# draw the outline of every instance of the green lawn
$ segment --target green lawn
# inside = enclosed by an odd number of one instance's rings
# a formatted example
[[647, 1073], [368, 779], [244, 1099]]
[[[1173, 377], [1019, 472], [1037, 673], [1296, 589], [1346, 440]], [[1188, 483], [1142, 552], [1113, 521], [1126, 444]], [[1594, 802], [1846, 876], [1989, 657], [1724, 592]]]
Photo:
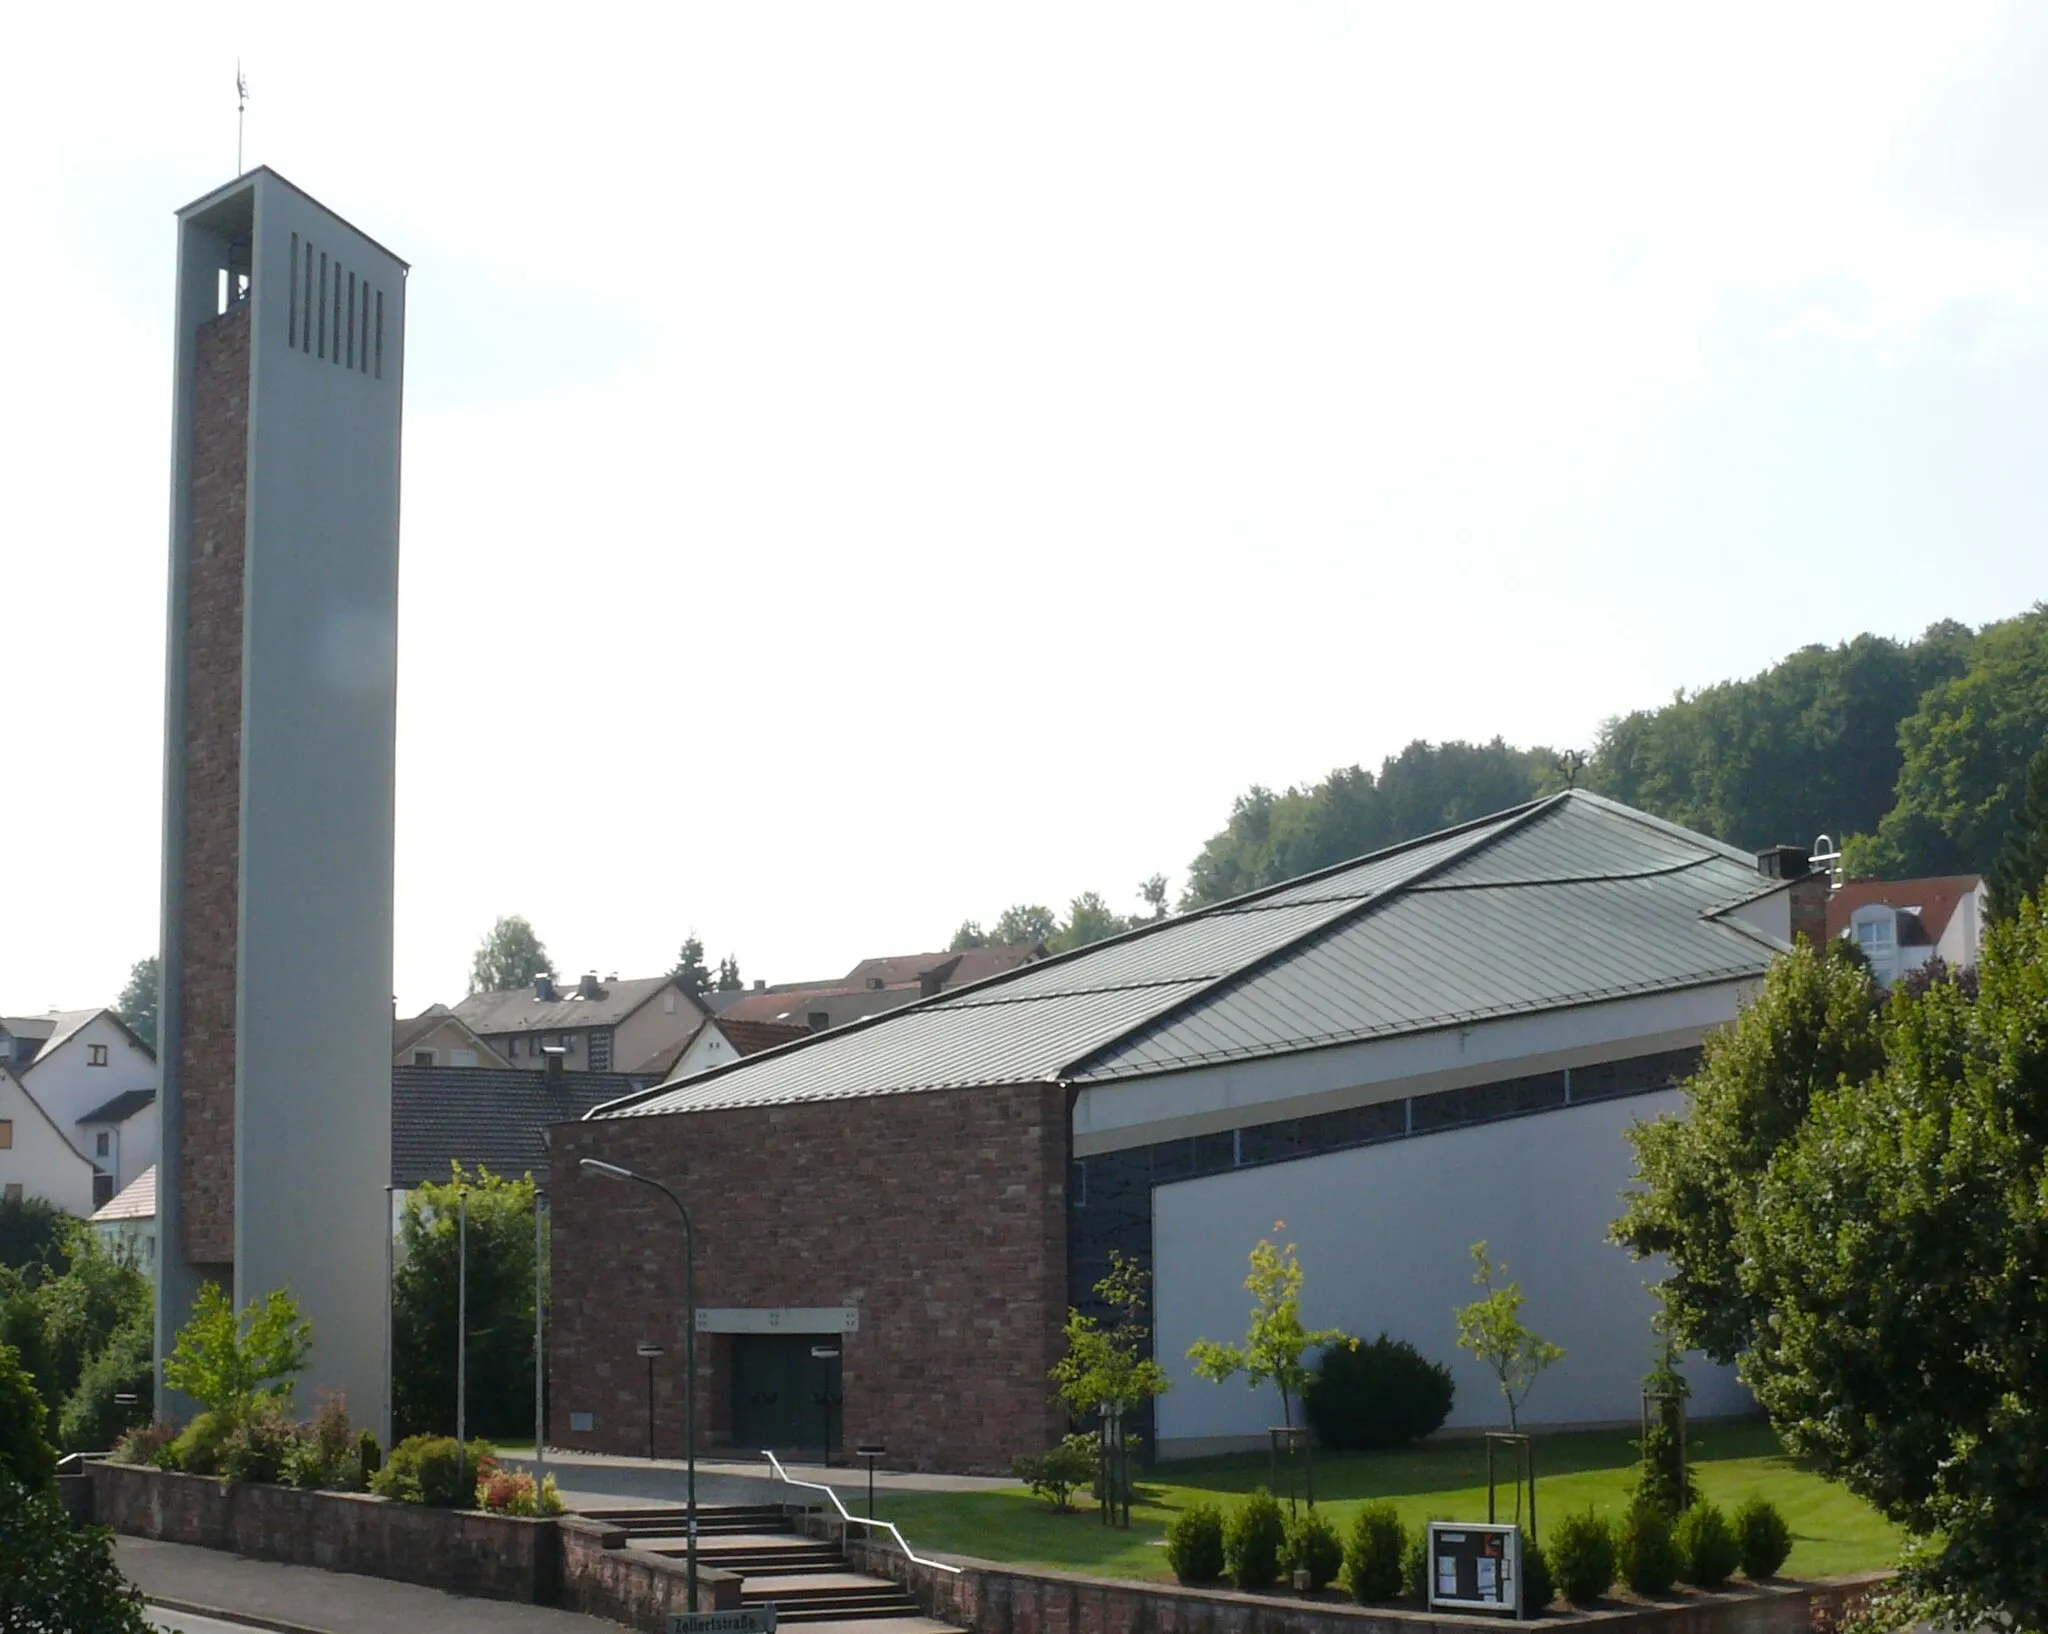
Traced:
[[[881, 1500], [877, 1514], [898, 1524], [914, 1548], [1130, 1578], [1170, 1577], [1158, 1542], [1170, 1517], [1194, 1498], [1229, 1500], [1269, 1480], [1265, 1455], [1242, 1455], [1161, 1465], [1143, 1485], [1128, 1532], [1103, 1527], [1091, 1503], [1075, 1514], [1056, 1514], [1024, 1490], [963, 1494], [892, 1494]], [[1761, 1421], [1693, 1425], [1689, 1443], [1696, 1476], [1707, 1497], [1729, 1508], [1756, 1491], [1778, 1504], [1797, 1540], [1785, 1574], [1806, 1579], [1884, 1568], [1894, 1561], [1900, 1534], [1859, 1499], [1794, 1464]], [[1432, 1517], [1475, 1521], [1486, 1516], [1485, 1450], [1478, 1441], [1452, 1441], [1390, 1453], [1320, 1456], [1314, 1473], [1319, 1504], [1343, 1532], [1362, 1499], [1390, 1498], [1410, 1525]], [[1618, 1516], [1635, 1456], [1630, 1436], [1618, 1431], [1540, 1436], [1536, 1445], [1540, 1531], [1566, 1512], [1588, 1506]]]

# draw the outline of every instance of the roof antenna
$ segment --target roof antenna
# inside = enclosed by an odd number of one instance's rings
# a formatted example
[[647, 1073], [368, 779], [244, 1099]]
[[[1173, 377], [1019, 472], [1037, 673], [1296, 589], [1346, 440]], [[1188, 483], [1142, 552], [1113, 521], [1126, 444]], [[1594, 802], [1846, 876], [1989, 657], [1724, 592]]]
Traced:
[[236, 81], [238, 100], [237, 149], [236, 176], [243, 174], [243, 136], [248, 96], [248, 88], [239, 57], [237, 58]]

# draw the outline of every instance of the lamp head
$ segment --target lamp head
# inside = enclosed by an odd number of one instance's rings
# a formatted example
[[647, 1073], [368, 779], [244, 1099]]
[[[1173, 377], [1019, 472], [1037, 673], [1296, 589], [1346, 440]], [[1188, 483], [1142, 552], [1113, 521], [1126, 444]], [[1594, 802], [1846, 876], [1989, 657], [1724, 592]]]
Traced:
[[627, 1169], [594, 1158], [586, 1157], [579, 1160], [579, 1167], [598, 1173], [625, 1180], [636, 1180], [640, 1178]]

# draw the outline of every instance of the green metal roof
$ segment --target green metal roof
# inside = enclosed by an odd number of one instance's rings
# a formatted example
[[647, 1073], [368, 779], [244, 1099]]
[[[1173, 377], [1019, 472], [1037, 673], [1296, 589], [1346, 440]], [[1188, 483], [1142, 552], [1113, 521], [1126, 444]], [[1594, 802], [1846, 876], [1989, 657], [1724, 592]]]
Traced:
[[1761, 878], [1751, 855], [1582, 791], [1570, 791], [1066, 955], [596, 1109], [590, 1116], [646, 1115], [1018, 1082], [1102, 1083], [1662, 991], [1756, 979], [1780, 946], [1724, 913], [1783, 884]]

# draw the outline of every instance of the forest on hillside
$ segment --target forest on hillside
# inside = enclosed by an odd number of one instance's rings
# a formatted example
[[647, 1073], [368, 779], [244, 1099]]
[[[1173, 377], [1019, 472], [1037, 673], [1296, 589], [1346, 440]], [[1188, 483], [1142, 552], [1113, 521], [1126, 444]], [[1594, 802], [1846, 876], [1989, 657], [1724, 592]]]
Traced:
[[[1977, 630], [1943, 620], [1909, 642], [1866, 634], [1845, 643], [1804, 647], [1755, 676], [1677, 694], [1669, 704], [1608, 719], [1584, 754], [1504, 743], [1414, 742], [1373, 770], [1351, 764], [1305, 787], [1247, 789], [1190, 865], [1180, 908], [1204, 906], [1561, 789], [1568, 781], [1746, 848], [1811, 841], [1824, 832], [1842, 845], [1852, 878], [1990, 871], [2017, 814], [2030, 762], [2048, 747], [2048, 602]], [[1081, 946], [1163, 912], [1163, 880], [1143, 887], [1146, 908], [1128, 919], [1110, 912], [1096, 892], [1083, 893], [1065, 921], [1041, 906], [1015, 905], [995, 927], [1051, 928], [1054, 947]], [[1004, 939], [970, 921], [956, 933], [955, 946]]]

